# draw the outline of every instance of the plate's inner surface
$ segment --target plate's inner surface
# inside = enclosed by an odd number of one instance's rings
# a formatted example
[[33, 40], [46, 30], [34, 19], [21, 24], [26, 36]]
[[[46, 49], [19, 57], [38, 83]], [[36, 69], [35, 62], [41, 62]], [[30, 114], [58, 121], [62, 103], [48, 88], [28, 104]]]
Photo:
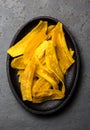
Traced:
[[[66, 28], [64, 26], [65, 39], [66, 37], [67, 44], [69, 48], [71, 48], [75, 51], [74, 55], [75, 63], [72, 65], [68, 71], [68, 72], [65, 76], [65, 81], [66, 91], [66, 95], [64, 99], [62, 100], [51, 101], [47, 101], [43, 103], [39, 104], [34, 104], [30, 102], [26, 101], [22, 101], [22, 98], [20, 90], [20, 85], [18, 81], [17, 70], [11, 68], [10, 64], [12, 59], [8, 54], [7, 63], [7, 65], [8, 77], [11, 88], [13, 90], [14, 94], [19, 101], [20, 101], [22, 105], [23, 104], [25, 108], [31, 111], [38, 113], [40, 112], [42, 114], [46, 112], [48, 113], [53, 111], [53, 112], [62, 106], [67, 102], [65, 101], [71, 93], [72, 89], [74, 89], [75, 85], [74, 81], [75, 82], [76, 81], [78, 68], [77, 69], [78, 65], [77, 65], [78, 60], [77, 56], [76, 47], [74, 42], [71, 38], [71, 37], [68, 32]], [[18, 31], [11, 44], [12, 45], [13, 45], [28, 33], [33, 27], [37, 25], [40, 20], [44, 20], [49, 21], [47, 22], [51, 25], [52, 24], [56, 24], [57, 22], [57, 21], [51, 18], [47, 18], [41, 17], [43, 18], [38, 18], [31, 21], [26, 24], [22, 29]]]

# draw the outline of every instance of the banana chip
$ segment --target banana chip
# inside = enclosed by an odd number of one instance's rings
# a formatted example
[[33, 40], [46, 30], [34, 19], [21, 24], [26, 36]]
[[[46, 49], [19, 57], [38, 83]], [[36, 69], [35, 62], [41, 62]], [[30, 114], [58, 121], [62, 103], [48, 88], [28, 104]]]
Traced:
[[38, 38], [37, 34], [38, 36], [40, 31], [41, 33], [42, 31], [40, 30], [43, 30], [42, 37], [46, 37], [45, 33], [43, 32], [46, 32], [47, 28], [47, 23], [48, 22], [40, 21], [38, 25], [24, 37], [18, 42], [13, 46], [8, 49], [7, 52], [7, 53], [13, 57], [15, 57], [23, 54], [25, 50], [27, 50], [28, 47], [33, 45], [34, 44], [30, 44], [32, 40], [33, 41], [35, 38], [36, 36]]
[[19, 57], [13, 59], [11, 63], [11, 67], [17, 69], [25, 69], [25, 65], [23, 60], [23, 56], [19, 56]]
[[[18, 80], [20, 84], [20, 87], [23, 101], [30, 101], [34, 103], [40, 103], [49, 100], [59, 100], [64, 98], [65, 96], [65, 85], [64, 76], [70, 67], [75, 61], [73, 58], [74, 52], [75, 51], [70, 48], [68, 48], [63, 30], [63, 26], [62, 23], [58, 22], [56, 25], [52, 25], [48, 26], [48, 22], [46, 21], [40, 21], [37, 26], [18, 42], [13, 46], [8, 49], [7, 51], [10, 56], [14, 57], [12, 61], [11, 62], [11, 67], [18, 70], [17, 76], [18, 74]], [[61, 86], [59, 88], [59, 86], [61, 82]]]
[[49, 70], [56, 75], [56, 76], [60, 81], [62, 78], [62, 81], [64, 77], [63, 76], [65, 75], [63, 75], [61, 70], [59, 66], [58, 59], [57, 58], [55, 49], [54, 44], [52, 40], [50, 40], [49, 42], [48, 40], [48, 45], [46, 49], [46, 64]]
[[[26, 64], [28, 63], [28, 59], [29, 61], [33, 55], [33, 54], [36, 49], [47, 37], [46, 33], [47, 29], [47, 22], [43, 22], [41, 29], [42, 30], [39, 30], [36, 36], [32, 38], [31, 42], [30, 40], [30, 45], [27, 46], [24, 52], [24, 53], [23, 57]], [[31, 50], [31, 51], [30, 52], [30, 50]]]
[[37, 76], [40, 77], [44, 78], [45, 79], [56, 89], [58, 89], [58, 83], [55, 78], [54, 75], [53, 73], [53, 75], [48, 71], [45, 69], [46, 68], [40, 65], [37, 69], [36, 72]]
[[26, 67], [22, 75], [21, 76], [20, 83], [21, 81], [21, 87], [20, 85], [23, 100], [33, 101], [32, 100], [32, 86], [35, 72], [36, 66], [36, 62], [34, 58], [34, 56], [31, 60], [31, 62], [30, 60]]
[[65, 74], [68, 69], [75, 61], [72, 56], [73, 56], [74, 52], [71, 48], [69, 52], [69, 50], [67, 46], [64, 34], [62, 26], [62, 23], [58, 22], [58, 23], [55, 28], [54, 31], [53, 35], [52, 36], [53, 41], [56, 45], [56, 49], [57, 47], [56, 51], [59, 64], [61, 69], [64, 74]]
[[46, 82], [48, 81], [43, 78], [40, 78], [33, 87], [32, 89], [33, 97], [33, 103], [40, 103], [44, 101], [50, 100], [61, 99], [64, 97], [64, 93], [56, 89], [52, 89], [51, 84], [48, 82]]

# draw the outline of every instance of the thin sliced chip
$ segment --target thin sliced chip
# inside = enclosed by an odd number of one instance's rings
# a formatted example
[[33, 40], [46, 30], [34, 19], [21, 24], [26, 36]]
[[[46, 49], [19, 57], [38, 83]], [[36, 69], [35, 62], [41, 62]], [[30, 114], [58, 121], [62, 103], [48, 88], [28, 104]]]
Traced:
[[[34, 103], [40, 103], [48, 100], [52, 100], [61, 99], [65, 97], [65, 86], [64, 75], [68, 69], [75, 61], [73, 58], [74, 52], [72, 49], [67, 47], [67, 45], [63, 29], [63, 27], [62, 23], [58, 22], [56, 25], [52, 25], [48, 26], [48, 22], [46, 21], [40, 21], [38, 25], [30, 32], [23, 38], [13, 46], [7, 51], [12, 57], [17, 57], [12, 60], [11, 65], [12, 68], [18, 69], [18, 73], [17, 73], [19, 80], [22, 97], [23, 101], [28, 100], [26, 101], [30, 101]], [[59, 85], [60, 81], [62, 86], [61, 85], [59, 89]]]
[[69, 50], [72, 57], [74, 54], [74, 50], [72, 50], [71, 47]]
[[52, 40], [50, 40], [49, 42], [48, 40], [48, 45], [46, 49], [46, 64], [48, 69], [53, 73], [54, 73], [59, 80], [63, 80], [64, 78], [61, 70], [59, 66], [58, 59], [57, 58], [55, 49], [54, 44]]
[[36, 71], [36, 75], [39, 77], [41, 77], [45, 79], [56, 89], [60, 88], [58, 86], [58, 82], [54, 75], [55, 74], [50, 73], [50, 71], [49, 71], [43, 66], [39, 63], [38, 64]]
[[19, 83], [21, 83], [22, 75], [23, 77], [24, 70], [18, 70], [17, 76], [18, 74], [18, 79]]
[[27, 65], [22, 76], [21, 81], [21, 85], [20, 86], [23, 100], [26, 101], [24, 100], [32, 101], [32, 87], [34, 75], [36, 67], [36, 61], [34, 57], [32, 59]]
[[25, 65], [23, 60], [23, 56], [19, 56], [19, 57], [13, 59], [11, 63], [11, 67], [17, 69], [25, 69]]
[[41, 59], [44, 55], [46, 48], [48, 44], [48, 40], [47, 42], [46, 40], [40, 44], [36, 49], [34, 53], [35, 57], [36, 55], [38, 59]]
[[23, 54], [25, 50], [25, 49], [28, 45], [29, 43], [30, 45], [30, 40], [31, 42], [32, 38], [35, 38], [40, 30], [43, 28], [44, 24], [43, 20], [42, 22], [41, 20], [38, 25], [31, 31], [18, 42], [7, 50], [7, 52], [10, 56], [15, 57]]
[[40, 103], [44, 101], [51, 100], [60, 99], [64, 98], [64, 94], [63, 91], [57, 90], [51, 88], [51, 84], [49, 82], [42, 78], [40, 78], [33, 87], [32, 90], [33, 98], [32, 102], [35, 103]]
[[47, 22], [43, 22], [41, 30], [39, 30], [39, 31], [35, 37], [34, 36], [30, 42], [29, 46], [26, 47], [24, 53], [23, 57], [26, 64], [28, 63], [28, 59], [29, 61], [33, 55], [33, 54], [35, 50], [47, 37], [46, 33], [47, 29]]
[[33, 97], [34, 97], [38, 96], [39, 92], [42, 92], [49, 89], [51, 85], [48, 81], [47, 83], [47, 79], [46, 81], [45, 79], [41, 77], [41, 78], [38, 79], [34, 85], [32, 89], [32, 93]]
[[50, 25], [49, 27], [48, 25], [47, 34], [49, 33], [54, 29], [55, 25]]
[[62, 25], [63, 24], [59, 23], [56, 25], [52, 38], [53, 36], [53, 40], [56, 45], [56, 51], [58, 60], [60, 67], [61, 68], [63, 73], [65, 74], [68, 69], [75, 61], [72, 57], [72, 56], [69, 50], [68, 49], [65, 38], [63, 30]]
[[51, 38], [54, 32], [54, 28], [56, 27], [53, 28], [49, 31], [47, 33], [48, 39], [52, 39]]

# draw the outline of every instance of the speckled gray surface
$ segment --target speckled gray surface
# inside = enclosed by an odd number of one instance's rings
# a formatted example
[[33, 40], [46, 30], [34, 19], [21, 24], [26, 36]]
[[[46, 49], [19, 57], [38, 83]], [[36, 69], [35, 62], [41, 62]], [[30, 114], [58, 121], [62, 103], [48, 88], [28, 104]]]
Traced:
[[[0, 130], [89, 130], [90, 128], [90, 67], [90, 14], [90, 0], [36, 0], [0, 0]], [[57, 18], [63, 22], [68, 28], [73, 35], [77, 43], [79, 50], [82, 63], [82, 69], [81, 69], [79, 81], [77, 85], [78, 88], [73, 100], [63, 112], [51, 117], [41, 117], [30, 114], [22, 108], [13, 95], [10, 89], [7, 78], [6, 71], [6, 51], [8, 48], [10, 44], [13, 37], [19, 28], [25, 23], [31, 19], [37, 16], [42, 16], [44, 15], [51, 16]]]

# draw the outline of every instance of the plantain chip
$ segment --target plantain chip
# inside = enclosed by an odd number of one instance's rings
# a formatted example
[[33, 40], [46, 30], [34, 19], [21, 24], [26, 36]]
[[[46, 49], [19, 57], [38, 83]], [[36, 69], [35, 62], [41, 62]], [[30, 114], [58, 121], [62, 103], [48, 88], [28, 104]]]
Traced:
[[33, 87], [32, 90], [33, 99], [32, 100], [33, 103], [40, 103], [44, 101], [49, 100], [62, 99], [64, 97], [64, 93], [63, 92], [58, 90], [52, 89], [51, 84], [46, 80], [42, 78], [40, 78]]
[[29, 61], [29, 62], [26, 67], [21, 78], [21, 85], [20, 86], [23, 100], [26, 101], [24, 100], [32, 101], [32, 87], [34, 76], [35, 71], [36, 67], [36, 62], [35, 64], [36, 61], [34, 57]]
[[57, 58], [55, 49], [54, 44], [52, 40], [49, 40], [48, 43], [48, 45], [46, 49], [46, 64], [48, 69], [55, 74], [58, 79], [61, 80], [62, 79], [63, 81], [64, 78], [61, 70], [59, 66], [58, 59]]
[[56, 51], [59, 64], [60, 67], [63, 73], [65, 74], [68, 69], [75, 61], [72, 56], [74, 52], [73, 50], [71, 51], [70, 49], [70, 52], [67, 46], [64, 34], [63, 30], [62, 23], [58, 22], [58, 24], [56, 26], [52, 37], [53, 41], [56, 45]]
[[17, 76], [18, 74], [18, 80], [20, 84], [21, 82], [22, 76], [24, 71], [25, 70], [22, 69], [18, 70]]
[[25, 69], [25, 65], [23, 60], [23, 56], [21, 56], [14, 58], [11, 62], [11, 67], [17, 69]]
[[[7, 50], [7, 52], [10, 56], [14, 57], [12, 61], [11, 62], [11, 67], [18, 70], [17, 76], [18, 74], [18, 80], [20, 84], [20, 87], [23, 101], [30, 101], [34, 103], [40, 103], [48, 100], [52, 100], [61, 99], [65, 97], [65, 92], [66, 88], [64, 79], [64, 75], [65, 75], [67, 71], [75, 61], [73, 57], [74, 55], [74, 50], [73, 50], [70, 48], [68, 48], [65, 37], [62, 23], [58, 22], [56, 25], [52, 25], [48, 26], [48, 22], [46, 21], [40, 21], [37, 26], [18, 42]], [[59, 89], [59, 83], [61, 83], [61, 87]]]
[[37, 63], [36, 76], [40, 78], [41, 77], [45, 79], [49, 82], [50, 82], [50, 83], [54, 88], [58, 89], [58, 79], [53, 75], [55, 74], [53, 74], [47, 69], [46, 65], [42, 65], [38, 59], [37, 57]]
[[51, 25], [49, 27], [48, 25], [47, 31], [47, 35], [49, 33], [54, 29], [55, 25]]
[[47, 22], [43, 22], [41, 29], [42, 30], [39, 30], [36, 36], [32, 38], [32, 40], [30, 42], [29, 46], [27, 46], [24, 52], [24, 53], [23, 57], [26, 64], [28, 63], [28, 59], [29, 61], [33, 55], [33, 54], [35, 50], [47, 37], [46, 33], [47, 29]]
[[[25, 50], [26, 46], [28, 49], [28, 45], [29, 47], [31, 40], [32, 42], [32, 38], [33, 40], [42, 29], [46, 31], [44, 32], [46, 32], [47, 28], [47, 23], [43, 21], [40, 21], [38, 25], [31, 31], [18, 42], [7, 50], [7, 52], [10, 56], [15, 57], [23, 54]], [[42, 36], [44, 34], [43, 38], [45, 35], [43, 30]], [[43, 28], [44, 26], [44, 29]]]
[[44, 56], [46, 48], [48, 44], [48, 41], [46, 40], [40, 44], [36, 49], [34, 53], [35, 57], [36, 55], [38, 59], [42, 59], [43, 55]]
[[72, 57], [74, 54], [74, 49], [73, 51], [70, 47], [69, 51]]

